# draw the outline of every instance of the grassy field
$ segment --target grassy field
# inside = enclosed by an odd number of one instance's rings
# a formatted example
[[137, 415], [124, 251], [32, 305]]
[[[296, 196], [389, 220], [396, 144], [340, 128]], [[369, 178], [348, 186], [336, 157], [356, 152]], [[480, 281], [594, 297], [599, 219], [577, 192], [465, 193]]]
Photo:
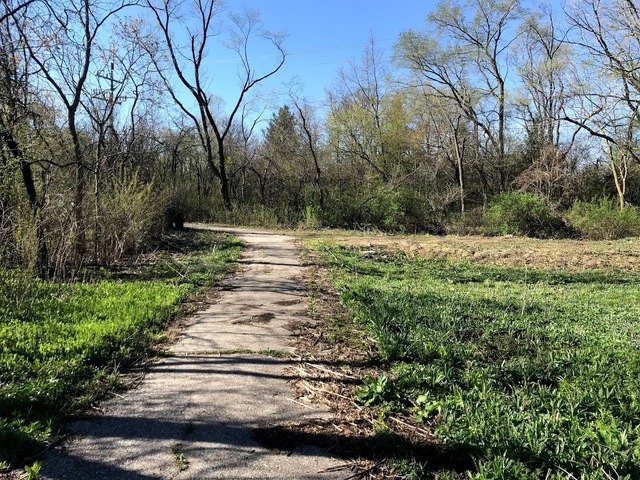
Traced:
[[0, 271], [0, 466], [34, 452], [54, 435], [63, 418], [85, 408], [103, 392], [118, 385], [120, 370], [151, 353], [153, 347], [162, 341], [166, 327], [179, 311], [180, 305], [190, 295], [209, 287], [231, 269], [230, 261], [237, 257], [241, 245], [233, 238], [206, 232], [186, 232], [173, 236], [163, 249], [113, 271], [87, 272], [88, 280], [74, 283], [55, 283], [35, 280], [16, 271]]
[[443, 478], [515, 479], [560, 478], [640, 478], [640, 271], [637, 267], [636, 242], [549, 242], [520, 239], [482, 239], [442, 238], [433, 240], [337, 236], [332, 240], [312, 240], [311, 245], [331, 267], [333, 280], [355, 321], [375, 340], [383, 374], [366, 380], [357, 395], [360, 402], [376, 409], [380, 418], [399, 412], [412, 415], [434, 434], [450, 464], [432, 469], [427, 462], [416, 475]]

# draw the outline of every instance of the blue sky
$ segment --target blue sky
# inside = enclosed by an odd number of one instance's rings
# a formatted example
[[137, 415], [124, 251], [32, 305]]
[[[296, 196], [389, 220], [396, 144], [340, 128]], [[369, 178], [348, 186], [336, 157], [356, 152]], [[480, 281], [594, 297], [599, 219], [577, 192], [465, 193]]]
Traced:
[[[284, 43], [288, 56], [283, 68], [269, 84], [269, 88], [286, 93], [285, 85], [297, 77], [305, 97], [319, 102], [324, 99], [325, 89], [335, 80], [338, 70], [352, 61], [359, 61], [372, 34], [378, 46], [390, 54], [401, 32], [410, 28], [420, 28], [424, 26], [428, 13], [435, 3], [422, 0], [398, 0], [394, 2], [378, 0], [330, 0], [311, 2], [296, 0], [245, 0], [241, 2], [229, 0], [228, 7], [233, 10], [244, 7], [261, 11], [264, 27], [274, 31], [282, 31], [288, 35]], [[213, 86], [216, 94], [222, 97], [234, 98], [235, 73], [236, 65], [232, 52], [226, 52], [226, 57], [219, 60], [211, 59], [210, 67], [217, 72]], [[273, 61], [273, 58], [260, 58], [266, 53], [258, 48], [251, 52], [256, 63]], [[271, 95], [275, 103], [285, 103], [285, 97], [279, 102], [277, 96]]]
[[332, 0], [312, 2], [285, 0], [263, 0], [255, 3], [260, 5], [265, 25], [283, 29], [289, 33], [286, 43], [287, 48], [290, 53], [285, 69], [282, 73], [283, 78], [298, 75], [311, 96], [323, 95], [325, 87], [332, 83], [338, 69], [351, 61], [360, 60], [371, 35], [375, 37], [379, 47], [391, 50], [403, 30], [423, 27], [432, 2], [421, 0], [372, 1], [352, 0]]
[[[334, 83], [340, 68], [348, 66], [350, 62], [360, 62], [372, 35], [376, 39], [376, 48], [388, 57], [402, 32], [409, 29], [424, 29], [429, 13], [436, 7], [437, 1], [419, 0], [333, 0], [316, 1], [292, 0], [226, 0], [227, 10], [238, 12], [244, 8], [260, 11], [264, 28], [285, 33], [284, 47], [288, 55], [284, 67], [273, 77], [262, 84], [264, 89], [269, 91], [267, 110], [272, 111], [289, 102], [287, 86], [297, 79], [298, 92], [322, 109], [326, 90]], [[212, 78], [209, 91], [223, 100], [222, 111], [228, 111], [238, 98], [239, 85], [237, 74], [239, 63], [235, 52], [218, 47], [213, 48], [205, 66], [208, 78]], [[250, 46], [249, 55], [259, 74], [268, 70], [275, 60], [273, 47], [267, 50], [258, 42]], [[524, 0], [523, 5], [550, 2], [559, 13], [561, 0]]]

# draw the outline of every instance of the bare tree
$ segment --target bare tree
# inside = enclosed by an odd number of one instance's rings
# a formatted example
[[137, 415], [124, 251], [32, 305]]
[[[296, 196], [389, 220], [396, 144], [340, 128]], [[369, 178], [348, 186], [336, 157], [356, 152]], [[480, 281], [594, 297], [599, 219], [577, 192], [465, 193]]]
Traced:
[[[482, 138], [486, 139], [487, 153], [493, 155], [497, 168], [499, 188], [506, 189], [509, 179], [506, 166], [507, 100], [506, 90], [508, 71], [508, 55], [512, 44], [517, 37], [516, 23], [521, 19], [519, 0], [502, 1], [494, 0], [468, 0], [463, 3], [459, 2], [445, 1], [439, 3], [434, 13], [429, 16], [431, 31], [424, 33], [413, 31], [403, 32], [397, 46], [397, 56], [401, 64], [414, 73], [418, 85], [434, 95], [445, 98], [455, 103], [469, 121], [473, 122], [478, 146], [483, 145]], [[485, 177], [484, 184], [489, 183]]]
[[561, 115], [571, 98], [568, 84], [573, 74], [573, 54], [567, 38], [568, 33], [560, 30], [556, 23], [551, 5], [547, 4], [528, 16], [522, 26], [520, 41], [517, 45], [517, 72], [520, 78], [524, 95], [520, 103], [520, 109], [523, 113], [523, 119], [529, 135], [538, 137], [541, 144], [547, 144], [559, 148], [564, 133]]
[[[145, 123], [139, 119], [137, 110], [143, 107], [149, 96], [147, 92], [154, 86], [155, 80], [152, 75], [152, 66], [146, 53], [137, 43], [129, 42], [126, 34], [133, 26], [127, 22], [116, 27], [115, 33], [122, 31], [123, 35], [114, 35], [107, 45], [97, 45], [91, 75], [91, 94], [82, 96], [81, 102], [84, 112], [89, 119], [93, 130], [93, 141], [92, 158], [86, 158], [87, 170], [93, 174], [94, 214], [94, 261], [97, 265], [100, 261], [100, 246], [103, 236], [101, 231], [102, 209], [102, 192], [119, 169], [126, 165], [135, 166], [143, 159], [130, 156], [132, 144], [138, 140], [137, 135], [142, 129], [137, 128], [137, 123]], [[105, 258], [110, 253], [103, 251]]]
[[[262, 177], [258, 174], [257, 165], [260, 161], [260, 141], [254, 133], [262, 121], [267, 105], [263, 104], [258, 110], [256, 101], [249, 101], [242, 106], [239, 118], [229, 134], [229, 140], [226, 151], [230, 152], [232, 159], [229, 178], [233, 190], [234, 198], [242, 204], [251, 204], [250, 195], [252, 188], [248, 178], [251, 171], [262, 181]], [[262, 203], [264, 205], [264, 184], [260, 188]]]
[[314, 114], [314, 110], [311, 105], [292, 91], [290, 91], [290, 98], [297, 115], [299, 129], [301, 130], [305, 149], [307, 150], [312, 159], [315, 173], [314, 182], [318, 191], [318, 205], [321, 210], [325, 209], [325, 189], [323, 183], [323, 178], [321, 165], [320, 140], [320, 126], [318, 121]]
[[32, 62], [38, 67], [39, 73], [57, 96], [66, 112], [66, 126], [73, 148], [73, 157], [68, 165], [74, 165], [76, 170], [75, 191], [73, 202], [76, 234], [75, 248], [76, 262], [81, 262], [86, 249], [84, 199], [86, 184], [86, 176], [89, 165], [81, 138], [79, 126], [82, 101], [87, 92], [86, 88], [92, 69], [100, 33], [104, 31], [113, 17], [119, 12], [134, 3], [124, 0], [115, 3], [99, 0], [75, 0], [60, 2], [56, 0], [37, 0], [26, 8], [29, 13], [30, 22], [20, 22], [16, 15], [12, 15], [19, 30], [21, 39], [24, 44]]
[[23, 184], [35, 222], [38, 240], [37, 269], [41, 277], [46, 275], [49, 261], [47, 244], [42, 219], [43, 198], [38, 194], [34, 178], [33, 165], [37, 159], [30, 157], [24, 150], [31, 151], [35, 150], [29, 139], [29, 131], [32, 126], [32, 120], [37, 114], [34, 108], [34, 101], [28, 59], [16, 28], [15, 19], [26, 20], [24, 11], [30, 2], [16, 5], [10, 0], [3, 0], [2, 7], [5, 12], [0, 19], [0, 155], [9, 157], [5, 163], [17, 162]]
[[584, 70], [591, 77], [580, 82], [586, 87], [579, 94], [581, 103], [579, 108], [565, 110], [563, 119], [572, 123], [604, 142], [604, 148], [615, 183], [620, 209], [625, 207], [626, 181], [630, 161], [640, 162], [637, 125], [640, 118], [640, 71], [638, 61], [638, 44], [640, 40], [640, 14], [634, 2], [629, 0], [582, 0], [566, 13], [577, 34], [571, 42], [587, 56]]
[[15, 16], [23, 10], [27, 8], [31, 4], [38, 0], [27, 0], [23, 2], [19, 2], [16, 4], [10, 1], [3, 1], [4, 11], [0, 15], [0, 23], [4, 23], [8, 19]]
[[[226, 140], [232, 128], [233, 123], [249, 92], [262, 82], [277, 73], [283, 65], [286, 57], [282, 43], [284, 39], [281, 35], [261, 30], [261, 22], [258, 13], [246, 11], [243, 15], [230, 15], [233, 31], [227, 45], [237, 53], [241, 65], [239, 69], [240, 85], [239, 91], [228, 116], [222, 120], [216, 117], [210, 86], [213, 79], [207, 74], [206, 62], [212, 38], [219, 34], [217, 21], [221, 13], [218, 0], [195, 0], [188, 2], [168, 0], [162, 2], [146, 1], [162, 34], [162, 46], [146, 44], [170, 94], [178, 107], [189, 117], [195, 126], [210, 169], [220, 182], [222, 198], [226, 209], [232, 208], [227, 167]], [[267, 41], [276, 51], [276, 60], [273, 67], [264, 72], [259, 72], [254, 68], [250, 54], [250, 46], [257, 37]], [[174, 34], [180, 23], [179, 14], [188, 7], [192, 23], [180, 33], [187, 32], [188, 41], [182, 45]], [[188, 99], [172, 83], [173, 75], [188, 93]], [[163, 69], [162, 53], [167, 55], [171, 73]], [[198, 111], [195, 115], [189, 107], [189, 101], [195, 101]]]
[[571, 190], [570, 181], [577, 168], [572, 152], [580, 129], [563, 119], [564, 111], [576, 105], [574, 90], [577, 68], [574, 51], [568, 40], [568, 29], [562, 29], [554, 14], [552, 7], [549, 3], [540, 6], [538, 10], [529, 12], [521, 26], [521, 34], [515, 46], [516, 70], [520, 80], [520, 93], [514, 103], [526, 135], [523, 146], [523, 160], [527, 167], [515, 180], [516, 187], [544, 196], [549, 200], [559, 203], [566, 199]]
[[460, 212], [465, 212], [465, 189], [464, 176], [467, 152], [470, 143], [469, 132], [465, 129], [466, 122], [463, 114], [443, 98], [438, 98], [430, 111], [430, 114], [433, 120], [434, 129], [437, 133], [439, 142], [446, 157], [453, 157], [459, 191]]
[[392, 182], [406, 173], [406, 159], [408, 132], [402, 95], [397, 92], [390, 81], [390, 70], [383, 57], [383, 52], [377, 47], [375, 39], [371, 37], [360, 62], [354, 62], [339, 71], [337, 81], [329, 93], [330, 110], [327, 123], [330, 141], [338, 154], [352, 162], [360, 162], [373, 171], [385, 185], [391, 186]]

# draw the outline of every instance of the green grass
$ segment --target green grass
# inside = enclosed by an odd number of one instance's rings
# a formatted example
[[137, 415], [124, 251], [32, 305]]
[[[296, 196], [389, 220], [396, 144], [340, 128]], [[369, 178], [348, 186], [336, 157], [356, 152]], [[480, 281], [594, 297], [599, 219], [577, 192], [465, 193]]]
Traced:
[[364, 252], [321, 242], [314, 246], [331, 266], [343, 301], [355, 318], [377, 341], [378, 355], [387, 373], [377, 379], [368, 379], [357, 396], [363, 404], [378, 405], [381, 411], [410, 413], [430, 427], [452, 459], [469, 458], [467, 472], [460, 472], [460, 465], [450, 465], [450, 470], [472, 478], [640, 478], [640, 274], [612, 272], [559, 272], [536, 269], [501, 268], [440, 260], [415, 258], [382, 250]]
[[118, 271], [91, 273], [92, 280], [82, 283], [58, 283], [36, 280], [16, 271], [0, 271], [0, 463], [13, 461], [33, 451], [46, 442], [56, 430], [65, 416], [79, 411], [107, 389], [117, 384], [119, 370], [150, 353], [159, 341], [170, 320], [179, 312], [179, 306], [188, 296], [212, 285], [230, 270], [230, 261], [236, 258], [241, 245], [231, 237], [211, 233], [187, 232], [171, 239], [184, 253], [178, 254], [159, 250], [146, 263], [123, 266]]

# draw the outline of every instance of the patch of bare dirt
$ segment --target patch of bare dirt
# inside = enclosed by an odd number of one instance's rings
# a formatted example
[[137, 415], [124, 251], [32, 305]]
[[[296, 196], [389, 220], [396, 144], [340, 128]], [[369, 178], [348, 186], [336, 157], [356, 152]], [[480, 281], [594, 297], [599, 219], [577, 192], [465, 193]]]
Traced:
[[18, 470], [4, 471], [0, 470], [0, 480], [24, 480], [28, 478], [28, 474], [23, 470]]

